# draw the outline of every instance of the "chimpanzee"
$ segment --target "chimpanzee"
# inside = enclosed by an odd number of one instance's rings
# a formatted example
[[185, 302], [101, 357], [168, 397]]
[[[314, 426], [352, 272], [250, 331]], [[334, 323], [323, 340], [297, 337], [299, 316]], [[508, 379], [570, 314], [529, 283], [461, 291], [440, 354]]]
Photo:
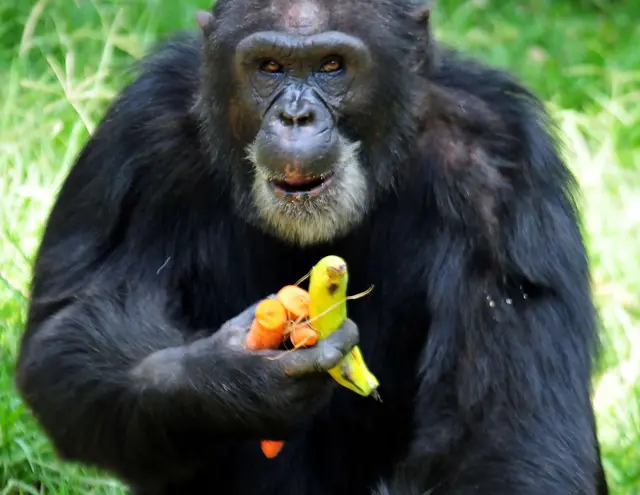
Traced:
[[[17, 368], [17, 387], [62, 459], [99, 467], [125, 481], [136, 494], [431, 495], [597, 495], [607, 494], [591, 401], [591, 371], [599, 347], [589, 271], [574, 196], [576, 185], [558, 150], [554, 129], [540, 101], [511, 75], [471, 60], [436, 41], [429, 26], [429, 6], [413, 0], [218, 0], [212, 10], [195, 15], [200, 29], [168, 40], [142, 61], [136, 79], [121, 92], [78, 157], [53, 206], [35, 264], [28, 321]], [[328, 339], [298, 351], [249, 351], [243, 343], [258, 301], [303, 277], [317, 261], [331, 253], [348, 261], [350, 294], [374, 287], [370, 295], [349, 301], [349, 320]], [[381, 403], [337, 385], [327, 372], [357, 343], [380, 384]], [[260, 439], [284, 439], [284, 449], [270, 460], [260, 451]]]

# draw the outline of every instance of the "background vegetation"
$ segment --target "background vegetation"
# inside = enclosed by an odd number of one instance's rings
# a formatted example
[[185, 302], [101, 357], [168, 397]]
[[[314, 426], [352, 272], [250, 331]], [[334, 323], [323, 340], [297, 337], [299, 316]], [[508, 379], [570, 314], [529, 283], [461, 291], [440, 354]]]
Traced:
[[[593, 266], [594, 288], [603, 319], [605, 352], [600, 373], [595, 379], [595, 401], [606, 466], [614, 495], [640, 494], [640, 194], [640, 24], [640, 3], [636, 0], [523, 0], [516, 2], [481, 0], [439, 0], [434, 15], [439, 36], [488, 62], [513, 70], [548, 102], [562, 129], [568, 158], [582, 185], [585, 226]], [[125, 84], [131, 61], [140, 57], [156, 39], [180, 27], [192, 27], [195, 8], [207, 8], [208, 0], [175, 1], [167, 0], [50, 0], [30, 1], [0, 0], [0, 239], [0, 495], [17, 493], [82, 494], [122, 494], [118, 484], [94, 471], [57, 464], [51, 448], [15, 394], [11, 375], [24, 316], [31, 264], [45, 220], [58, 186], [115, 92]]]

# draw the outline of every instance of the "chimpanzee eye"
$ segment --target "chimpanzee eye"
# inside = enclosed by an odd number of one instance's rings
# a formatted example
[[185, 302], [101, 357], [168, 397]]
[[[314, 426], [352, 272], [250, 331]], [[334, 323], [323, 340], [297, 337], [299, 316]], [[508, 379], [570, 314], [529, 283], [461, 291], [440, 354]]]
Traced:
[[328, 72], [326, 73], [336, 72], [342, 69], [342, 61], [340, 57], [336, 56], [331, 56], [323, 61], [321, 68], [321, 72]]
[[271, 73], [278, 73], [282, 72], [282, 65], [272, 60], [267, 60], [269, 61], [262, 62], [260, 65], [260, 70]]

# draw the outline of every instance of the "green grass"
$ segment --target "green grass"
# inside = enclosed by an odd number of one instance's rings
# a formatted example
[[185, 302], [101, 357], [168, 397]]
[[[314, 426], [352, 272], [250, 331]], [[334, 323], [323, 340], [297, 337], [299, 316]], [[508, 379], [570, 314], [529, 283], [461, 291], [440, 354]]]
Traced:
[[[635, 0], [528, 0], [519, 2], [439, 0], [434, 16], [439, 34], [446, 40], [493, 64], [511, 69], [547, 101], [562, 130], [567, 157], [582, 186], [585, 227], [593, 269], [595, 292], [603, 321], [604, 354], [601, 373], [595, 378], [595, 401], [606, 466], [614, 495], [640, 495], [640, 214], [640, 52], [638, 48], [640, 3]], [[0, 231], [0, 495], [17, 493], [84, 494], [122, 494], [118, 484], [94, 471], [57, 463], [51, 448], [15, 394], [12, 381], [13, 366], [24, 315], [30, 268], [42, 228], [58, 186], [115, 92], [125, 83], [128, 65], [161, 36], [177, 28], [193, 26], [193, 10], [207, 6], [208, 0], [177, 2], [166, 0], [44, 0], [36, 3], [0, 0]]]

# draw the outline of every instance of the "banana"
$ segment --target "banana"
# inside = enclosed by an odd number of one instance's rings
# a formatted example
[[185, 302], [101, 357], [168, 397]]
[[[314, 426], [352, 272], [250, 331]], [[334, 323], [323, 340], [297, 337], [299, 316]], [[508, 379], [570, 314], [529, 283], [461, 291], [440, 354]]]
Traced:
[[[346, 302], [348, 278], [347, 263], [340, 257], [332, 255], [323, 258], [312, 268], [309, 280], [310, 305], [309, 318], [312, 326], [318, 333], [319, 339], [324, 339], [341, 326], [347, 317], [347, 306]], [[355, 346], [342, 360], [339, 364], [329, 370], [329, 374], [341, 385], [363, 396], [371, 396], [380, 402], [380, 397], [377, 391], [379, 384], [378, 380], [369, 370], [364, 360], [359, 346]]]

